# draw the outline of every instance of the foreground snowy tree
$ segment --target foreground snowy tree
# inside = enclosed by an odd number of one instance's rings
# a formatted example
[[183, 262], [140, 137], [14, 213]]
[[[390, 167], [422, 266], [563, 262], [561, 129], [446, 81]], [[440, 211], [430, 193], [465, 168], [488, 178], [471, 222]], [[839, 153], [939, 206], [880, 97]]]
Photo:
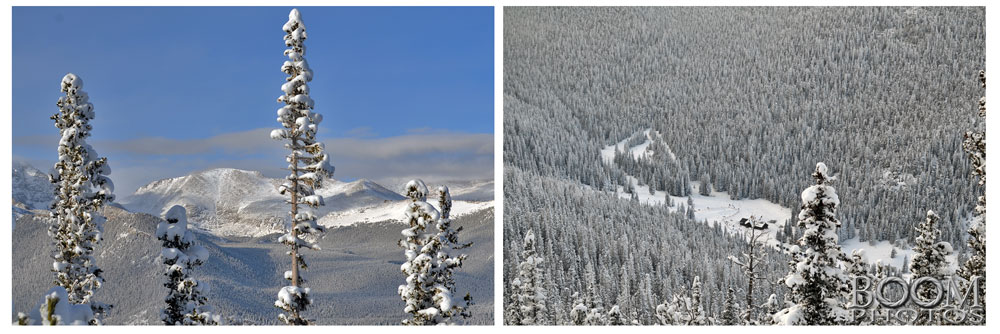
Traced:
[[186, 210], [182, 206], [176, 205], [167, 210], [163, 221], [158, 224], [156, 232], [156, 238], [162, 241], [163, 247], [160, 258], [167, 267], [165, 274], [167, 281], [164, 285], [170, 290], [165, 300], [167, 306], [161, 312], [161, 319], [165, 325], [215, 325], [219, 323], [219, 315], [212, 315], [212, 307], [207, 302], [208, 286], [191, 277], [191, 271], [205, 262], [210, 254], [204, 247], [194, 244], [194, 235], [188, 230]]
[[[968, 232], [970, 236], [967, 244], [972, 253], [957, 274], [971, 282], [974, 278], [979, 277], [978, 299], [985, 307], [985, 295], [986, 283], [985, 270], [986, 262], [985, 235], [986, 202], [985, 193], [978, 197], [973, 220]], [[963, 146], [971, 160], [973, 168], [973, 176], [979, 177], [979, 186], [985, 187], [986, 150], [985, 131], [970, 131], [965, 134]], [[985, 96], [979, 100], [979, 116], [985, 119]], [[985, 88], [985, 72], [980, 70], [981, 87]]]
[[622, 313], [619, 305], [613, 305], [608, 312], [606, 316], [607, 325], [616, 326], [620, 326], [628, 324], [628, 322]]
[[[747, 307], [740, 316], [743, 325], [752, 325], [757, 321], [753, 314], [753, 296], [755, 281], [765, 278], [758, 273], [766, 254], [765, 251], [766, 240], [760, 240], [767, 235], [766, 232], [760, 231], [756, 229], [750, 229], [747, 233], [747, 243], [744, 251], [739, 258], [730, 255], [729, 259], [741, 268], [744, 276], [747, 280], [746, 294], [745, 299]], [[751, 217], [751, 226], [758, 226], [757, 218]]]
[[764, 325], [773, 325], [773, 320], [770, 316], [776, 313], [781, 309], [781, 305], [778, 300], [776, 294], [770, 294], [765, 303], [761, 304], [760, 307], [761, 311], [765, 314], [760, 318], [759, 324]]
[[682, 312], [685, 308], [684, 300], [678, 295], [674, 294], [670, 302], [665, 301], [655, 307], [655, 314], [660, 325], [678, 325], [683, 324], [683, 316]]
[[513, 288], [513, 296], [512, 311], [508, 323], [518, 325], [541, 325], [544, 318], [540, 316], [546, 309], [544, 288], [541, 279], [543, 258], [536, 253], [535, 244], [535, 235], [531, 229], [525, 234], [522, 255], [522, 261], [519, 265], [518, 277], [512, 282]]
[[[932, 277], [942, 282], [952, 274], [947, 257], [954, 253], [951, 244], [940, 240], [941, 232], [938, 227], [939, 217], [932, 211], [928, 211], [926, 219], [916, 226], [917, 235], [914, 249], [914, 254], [910, 262], [909, 269], [912, 275], [911, 280], [915, 280], [924, 277]], [[930, 284], [921, 284], [916, 293], [924, 300], [935, 298], [937, 293]]]
[[[402, 273], [406, 276], [405, 284], [398, 286], [398, 293], [405, 303], [404, 312], [409, 313], [411, 317], [402, 321], [403, 325], [426, 325], [453, 324], [457, 317], [467, 318], [471, 316], [467, 309], [472, 303], [472, 295], [466, 294], [463, 305], [454, 300], [455, 287], [454, 270], [461, 267], [466, 255], [451, 256], [451, 251], [468, 247], [472, 243], [460, 244], [458, 240], [458, 234], [463, 228], [452, 229], [450, 215], [452, 203], [450, 193], [447, 187], [440, 187], [438, 191], [440, 212], [426, 201], [428, 189], [422, 180], [410, 180], [405, 187], [405, 192], [411, 201], [408, 205], [405, 218], [409, 227], [400, 232], [404, 238], [398, 242], [403, 249], [406, 260], [400, 267]], [[437, 229], [436, 233], [428, 230], [432, 223]]]
[[592, 303], [592, 307], [589, 308], [585, 318], [584, 323], [589, 326], [603, 326], [608, 324], [608, 320], [607, 315], [604, 310], [603, 303], [597, 302]]
[[656, 306], [655, 313], [661, 325], [713, 325], [713, 319], [706, 316], [702, 305], [701, 284], [700, 277], [695, 275], [691, 288], [689, 296], [674, 295], [670, 303], [665, 302]]
[[96, 266], [95, 248], [102, 239], [103, 225], [106, 219], [100, 212], [106, 204], [114, 200], [112, 181], [106, 176], [112, 173], [105, 157], [98, 157], [97, 151], [84, 140], [90, 136], [92, 127], [89, 123], [95, 116], [88, 94], [82, 90], [83, 80], [70, 72], [61, 80], [61, 91], [66, 94], [57, 101], [60, 112], [51, 117], [61, 136], [58, 147], [58, 161], [54, 167], [55, 173], [49, 177], [55, 187], [55, 201], [52, 205], [50, 215], [54, 220], [47, 233], [53, 238], [55, 247], [53, 269], [55, 273], [55, 285], [62, 287], [64, 294], [51, 290], [49, 295], [56, 294], [60, 303], [83, 304], [89, 305], [94, 314], [91, 324], [99, 324], [101, 317], [109, 306], [92, 300], [94, 294], [103, 284], [102, 270]]
[[700, 276], [695, 276], [692, 284], [691, 293], [687, 306], [686, 315], [684, 323], [686, 325], [711, 325], [713, 320], [706, 316], [702, 304], [701, 287]]
[[81, 304], [76, 304], [69, 302], [69, 297], [65, 289], [59, 285], [49, 290], [42, 298], [38, 307], [31, 311], [30, 314], [18, 313], [18, 325], [86, 325], [95, 323], [97, 320], [93, 311], [89, 305]]
[[846, 263], [847, 265], [847, 272], [851, 277], [864, 276], [868, 276], [868, 270], [867, 265], [864, 259], [864, 249], [854, 249], [851, 254], [850, 261]]
[[815, 171], [812, 175], [815, 180], [815, 185], [808, 187], [802, 194], [802, 209], [798, 216], [798, 226], [803, 232], [803, 236], [798, 240], [798, 244], [789, 248], [791, 258], [790, 265], [791, 270], [782, 282], [791, 290], [786, 296], [789, 306], [773, 315], [774, 323], [782, 325], [835, 325], [845, 321], [848, 313], [843, 304], [843, 296], [848, 279], [840, 266], [845, 258], [838, 243], [837, 228], [841, 225], [835, 214], [840, 202], [835, 189], [829, 184], [835, 179], [828, 174], [828, 167], [822, 162], [817, 164]]
[[589, 313], [589, 309], [586, 302], [580, 296], [578, 292], [574, 292], [573, 295], [574, 301], [572, 304], [572, 308], [569, 313], [570, 325], [578, 325], [576, 326], [586, 325], [587, 315]]
[[286, 50], [285, 55], [289, 58], [280, 69], [289, 76], [281, 88], [284, 94], [277, 99], [286, 105], [277, 110], [278, 121], [283, 125], [282, 129], [273, 130], [270, 135], [272, 139], [287, 141], [284, 146], [292, 152], [286, 158], [290, 174], [286, 177], [287, 181], [279, 187], [279, 193], [289, 196], [291, 222], [290, 231], [278, 239], [291, 248], [287, 254], [292, 257], [292, 269], [285, 272], [285, 277], [291, 284], [282, 288], [274, 305], [285, 312], [278, 317], [285, 323], [291, 325], [306, 325], [312, 322], [301, 315], [313, 302], [299, 270], [309, 268], [300, 253], [300, 248], [319, 249], [318, 245], [303, 238], [304, 235], [322, 232], [326, 230], [315, 222], [317, 218], [311, 209], [324, 205], [323, 197], [315, 193], [315, 189], [320, 188], [324, 180], [334, 174], [334, 168], [330, 163], [323, 144], [315, 139], [322, 115], [312, 112], [315, 103], [309, 96], [308, 82], [312, 81], [313, 73], [304, 57], [306, 33], [299, 11], [294, 8], [289, 14], [289, 19], [284, 25]]
[[728, 288], [721, 316], [719, 325], [724, 325], [728, 326], [737, 325], [740, 323], [739, 312], [739, 306], [735, 300], [734, 289]]

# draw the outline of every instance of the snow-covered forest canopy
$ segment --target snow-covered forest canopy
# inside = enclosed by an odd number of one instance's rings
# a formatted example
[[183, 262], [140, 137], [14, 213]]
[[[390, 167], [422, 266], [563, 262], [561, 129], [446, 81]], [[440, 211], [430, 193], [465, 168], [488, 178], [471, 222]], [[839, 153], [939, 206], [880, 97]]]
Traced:
[[[721, 317], [728, 288], [743, 296], [747, 278], [727, 257], [741, 252], [746, 239], [718, 224], [705, 224], [685, 197], [728, 196], [731, 204], [757, 198], [791, 210], [777, 224], [776, 242], [794, 243], [801, 233], [794, 228], [803, 190], [810, 186], [817, 162], [824, 162], [836, 177], [838, 240], [851, 240], [864, 246], [889, 243], [895, 262], [915, 245], [916, 225], [924, 221], [929, 209], [937, 213], [941, 239], [954, 246], [960, 264], [968, 255], [967, 232], [981, 188], [971, 174], [970, 159], [962, 149], [963, 133], [985, 128], [975, 111], [983, 90], [976, 78], [985, 65], [984, 9], [967, 7], [737, 8], [550, 8], [505, 8], [504, 43], [504, 291], [511, 291], [521, 261], [521, 243], [530, 229], [535, 235], [537, 253], [544, 258], [545, 313], [538, 321], [552, 324], [571, 323], [570, 312], [581, 295], [587, 308], [618, 306], [628, 321], [656, 324], [655, 306], [690, 290], [694, 277], [701, 277], [701, 305], [710, 316]], [[772, 293], [783, 301], [787, 290], [775, 282], [788, 274], [788, 256], [770, 249], [757, 273], [764, 278], [753, 293], [756, 305], [763, 304]], [[630, 157], [602, 157], [602, 149], [624, 141], [624, 148], [642, 147]], [[669, 205], [644, 199], [653, 192]], [[655, 134], [647, 147], [642, 133]], [[906, 265], [887, 269], [899, 275]], [[505, 306], [513, 302], [507, 293]]]

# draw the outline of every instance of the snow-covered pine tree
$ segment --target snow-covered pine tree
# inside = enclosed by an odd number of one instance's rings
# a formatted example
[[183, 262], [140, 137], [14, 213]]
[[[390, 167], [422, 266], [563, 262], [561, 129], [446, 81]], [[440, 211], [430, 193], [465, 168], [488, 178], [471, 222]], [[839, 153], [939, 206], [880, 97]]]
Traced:
[[[950, 266], [947, 259], [953, 252], [951, 244], [940, 240], [941, 232], [938, 228], [939, 216], [932, 211], [928, 211], [925, 220], [916, 226], [916, 231], [918, 235], [915, 239], [914, 254], [910, 262], [909, 270], [912, 275], [911, 280], [915, 280], [924, 277], [932, 277], [942, 282], [952, 274], [949, 269]], [[937, 293], [930, 284], [922, 284], [917, 290], [917, 294], [923, 300], [929, 300], [937, 297]]]
[[852, 276], [868, 276], [868, 269], [866, 263], [864, 259], [864, 249], [856, 249], [852, 251], [848, 268], [847, 269], [848, 274]]
[[680, 324], [685, 325], [710, 325], [714, 322], [709, 318], [705, 316], [705, 312], [702, 305], [701, 296], [701, 287], [700, 276], [695, 276], [692, 285], [690, 297], [686, 299], [686, 307], [682, 321]]
[[[589, 308], [587, 315], [586, 314], [585, 324], [589, 326], [602, 326], [608, 324], [608, 320], [607, 316], [604, 311], [604, 307], [600, 304], [594, 304], [594, 307]], [[619, 314], [620, 317], [620, 311]]]
[[535, 236], [532, 230], [528, 230], [523, 241], [522, 261], [519, 265], [518, 275], [512, 283], [513, 287], [513, 297], [511, 319], [507, 320], [509, 324], [520, 325], [541, 325], [544, 318], [541, 313], [546, 311], [544, 287], [541, 280], [541, 265], [544, 259], [535, 251]]
[[848, 313], [843, 304], [843, 296], [846, 292], [847, 279], [840, 265], [846, 258], [841, 251], [836, 232], [841, 223], [836, 217], [836, 210], [840, 203], [836, 191], [830, 184], [835, 178], [829, 175], [827, 166], [820, 161], [812, 175], [816, 182], [802, 193], [802, 209], [798, 216], [798, 227], [803, 231], [803, 235], [798, 241], [798, 245], [791, 246], [789, 250], [791, 257], [789, 274], [781, 280], [790, 290], [786, 296], [789, 306], [774, 315], [774, 323], [782, 325], [832, 325], [839, 324], [846, 320]]
[[607, 325], [618, 326], [626, 325], [627, 321], [621, 311], [619, 305], [613, 305], [610, 309], [607, 314]]
[[767, 299], [760, 307], [764, 315], [760, 317], [759, 324], [764, 325], [769, 325], [773, 324], [772, 316], [780, 310], [781, 306], [778, 300], [777, 295], [772, 293]]
[[728, 288], [724, 303], [719, 325], [723, 325], [730, 326], [739, 324], [739, 314], [738, 305], [735, 301], [734, 290], [733, 288]]
[[404, 248], [404, 254], [407, 260], [401, 266], [401, 271], [406, 277], [406, 284], [398, 286], [398, 292], [405, 304], [404, 312], [411, 314], [412, 318], [401, 321], [405, 325], [423, 325], [431, 322], [439, 311], [430, 299], [434, 292], [432, 286], [433, 278], [428, 275], [432, 265], [434, 254], [424, 247], [428, 225], [436, 221], [440, 216], [440, 212], [426, 201], [427, 187], [421, 180], [410, 180], [405, 187], [406, 196], [412, 201], [408, 205], [405, 217], [409, 227], [400, 232], [404, 238], [399, 241], [399, 245]]
[[[978, 301], [985, 307], [986, 274], [985, 269], [986, 264], [985, 233], [986, 204], [985, 193], [978, 197], [972, 224], [968, 231], [970, 235], [967, 245], [971, 252], [970, 256], [959, 270], [958, 275], [970, 281], [975, 277], [979, 277]], [[963, 147], [972, 162], [973, 170], [972, 175], [979, 177], [979, 186], [985, 187], [985, 176], [986, 154], [985, 131], [968, 131], [965, 135]], [[979, 100], [979, 116], [985, 119], [985, 96]], [[985, 71], [980, 71], [979, 75], [982, 87], [985, 88]]]
[[[455, 269], [460, 268], [467, 255], [451, 256], [450, 251], [468, 247], [471, 243], [462, 244], [458, 243], [458, 234], [463, 228], [452, 229], [451, 225], [450, 212], [452, 203], [448, 187], [442, 187], [438, 189], [440, 211], [426, 202], [427, 188], [422, 180], [410, 180], [405, 187], [405, 192], [411, 201], [408, 205], [405, 218], [409, 226], [400, 233], [405, 237], [398, 242], [403, 249], [406, 260], [400, 267], [401, 271], [406, 277], [405, 284], [398, 286], [398, 293], [405, 304], [404, 311], [411, 316], [401, 322], [405, 325], [426, 325], [453, 324], [457, 317], [467, 318], [472, 315], [468, 312], [468, 308], [472, 303], [471, 295], [466, 294], [463, 305], [455, 302], [452, 297], [456, 290], [453, 275]], [[435, 234], [427, 229], [432, 222], [437, 230]]]
[[101, 213], [105, 204], [114, 201], [112, 181], [106, 176], [112, 173], [105, 157], [99, 157], [94, 148], [85, 141], [91, 134], [92, 127], [89, 123], [95, 116], [88, 94], [82, 90], [84, 81], [70, 72], [61, 80], [61, 91], [66, 94], [57, 101], [60, 112], [51, 117], [61, 136], [58, 146], [58, 161], [54, 167], [55, 173], [49, 176], [50, 182], [54, 184], [55, 200], [51, 207], [50, 216], [55, 220], [48, 230], [49, 236], [53, 238], [56, 249], [53, 255], [54, 284], [64, 289], [65, 296], [59, 295], [59, 302], [89, 305], [94, 313], [92, 324], [99, 324], [102, 316], [110, 306], [92, 300], [93, 295], [103, 284], [102, 270], [97, 267], [93, 251], [102, 239], [103, 225], [106, 219]]
[[[864, 259], [864, 249], [856, 249], [852, 251], [850, 259], [844, 264], [847, 266], [848, 282], [853, 288], [853, 284], [862, 284], [862, 288], [864, 283], [855, 281], [857, 277], [866, 277], [871, 278], [868, 272], [868, 267]], [[857, 317], [853, 321], [849, 321], [847, 325], [863, 325], [867, 320], [863, 317]], [[865, 295], [861, 295], [857, 297], [860, 305], [864, 305], [868, 303]], [[853, 296], [847, 299], [847, 304], [845, 305], [848, 309], [855, 306]], [[869, 284], [876, 284], [879, 282], [869, 281]]]
[[[765, 278], [757, 273], [758, 267], [762, 264], [765, 254], [764, 244], [760, 239], [768, 234], [753, 228], [748, 231], [746, 248], [739, 259], [731, 255], [728, 258], [734, 263], [742, 268], [743, 274], [747, 279], [747, 284], [745, 301], [748, 306], [740, 316], [743, 325], [750, 325], [755, 324], [756, 319], [753, 314], [753, 307], [748, 307], [756, 304], [753, 301], [754, 282]], [[757, 218], [751, 217], [751, 226], [758, 226]]]
[[569, 313], [570, 325], [576, 325], [578, 326], [586, 324], [587, 315], [589, 312], [588, 307], [585, 302], [580, 296], [578, 292], [574, 292], [572, 296], [574, 300], [571, 311]]
[[299, 251], [303, 247], [318, 250], [318, 245], [302, 238], [303, 234], [319, 233], [326, 230], [316, 223], [316, 217], [310, 209], [324, 205], [323, 197], [315, 193], [315, 189], [320, 188], [324, 179], [333, 176], [334, 168], [330, 163], [323, 144], [315, 139], [322, 115], [312, 112], [314, 101], [310, 98], [308, 84], [312, 79], [313, 73], [304, 57], [306, 49], [304, 43], [307, 36], [299, 11], [293, 8], [283, 28], [285, 44], [288, 48], [284, 53], [289, 58], [280, 69], [289, 76], [281, 88], [284, 94], [277, 99], [285, 105], [277, 110], [278, 120], [284, 128], [271, 131], [270, 138], [277, 140], [287, 140], [284, 146], [291, 151], [286, 157], [290, 174], [286, 177], [287, 181], [279, 187], [279, 193], [290, 195], [291, 222], [289, 231], [278, 240], [291, 248], [288, 254], [292, 259], [292, 269], [284, 273], [291, 285], [282, 288], [274, 305], [285, 312], [278, 317], [285, 323], [291, 325], [306, 325], [312, 322], [300, 314], [313, 302], [298, 270], [308, 268]]
[[95, 323], [97, 320], [90, 305], [82, 304], [76, 304], [69, 302], [69, 298], [65, 289], [61, 286], [55, 286], [46, 293], [42, 298], [38, 306], [28, 314], [18, 313], [17, 325], [86, 325]]
[[700, 184], [699, 185], [699, 194], [703, 196], [708, 196], [711, 194], [712, 186], [709, 175], [707, 173], [703, 173], [699, 179]]
[[684, 301], [680, 296], [675, 294], [669, 302], [665, 300], [664, 302], [656, 306], [655, 313], [660, 325], [684, 325], [682, 310], [686, 309], [686, 305]]
[[219, 325], [220, 317], [212, 313], [213, 309], [207, 302], [208, 285], [191, 277], [191, 271], [196, 267], [206, 262], [209, 255], [208, 251], [202, 246], [194, 244], [194, 235], [188, 230], [186, 209], [182, 206], [175, 205], [165, 213], [164, 220], [158, 224], [156, 231], [156, 238], [162, 241], [163, 247], [160, 258], [167, 267], [164, 273], [168, 280], [163, 285], [170, 290], [164, 300], [167, 305], [161, 312], [160, 317], [165, 325]]
[[468, 292], [464, 297], [462, 303], [453, 300], [456, 289], [454, 278], [454, 271], [461, 267], [467, 256], [466, 254], [452, 255], [452, 251], [463, 249], [471, 246], [473, 242], [463, 243], [459, 242], [459, 234], [464, 227], [453, 228], [450, 216], [452, 201], [449, 188], [445, 186], [439, 186], [437, 190], [440, 216], [436, 222], [437, 234], [429, 241], [432, 249], [436, 249], [436, 255], [434, 263], [434, 271], [436, 275], [435, 286], [436, 290], [433, 300], [439, 307], [443, 324], [452, 324], [457, 317], [468, 318], [472, 315], [467, 309], [473, 304], [472, 297]]
[[695, 219], [695, 212], [693, 199], [689, 194], [687, 197], [686, 216], [688, 219], [693, 220]]

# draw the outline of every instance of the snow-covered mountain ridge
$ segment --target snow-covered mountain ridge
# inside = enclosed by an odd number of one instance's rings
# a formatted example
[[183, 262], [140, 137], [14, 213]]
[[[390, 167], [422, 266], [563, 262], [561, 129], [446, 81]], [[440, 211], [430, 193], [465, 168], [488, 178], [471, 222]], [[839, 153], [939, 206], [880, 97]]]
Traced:
[[[285, 196], [279, 194], [277, 189], [283, 180], [264, 177], [260, 172], [226, 168], [218, 168], [179, 177], [156, 181], [139, 188], [136, 193], [119, 201], [131, 211], [160, 215], [165, 208], [180, 204], [187, 209], [192, 222], [199, 228], [218, 235], [233, 236], [259, 236], [280, 232], [286, 223], [288, 207]], [[370, 180], [360, 179], [349, 182], [328, 179], [316, 192], [323, 197], [326, 204], [314, 210], [320, 224], [329, 227], [345, 226], [363, 222], [372, 222], [401, 219], [404, 211], [405, 197]], [[492, 207], [492, 201], [482, 202], [455, 201], [453, 212], [457, 215]]]
[[[181, 205], [187, 209], [193, 227], [219, 236], [256, 237], [281, 232], [288, 219], [287, 197], [279, 194], [277, 188], [283, 180], [266, 177], [259, 172], [229, 168], [217, 168], [152, 182], [139, 188], [131, 195], [119, 194], [115, 203], [129, 211], [146, 213], [159, 217], [167, 209], [175, 205]], [[392, 220], [401, 221], [405, 208], [405, 197], [371, 180], [363, 179], [347, 182], [329, 179], [316, 192], [324, 197], [325, 205], [314, 210], [320, 224], [329, 227], [338, 227]], [[33, 210], [46, 209], [52, 198], [52, 189], [46, 174], [27, 164], [15, 162], [13, 170], [13, 189], [14, 215], [30, 214]], [[457, 217], [493, 207], [493, 200], [469, 201], [455, 199], [451, 215]], [[457, 191], [475, 192], [481, 187], [478, 183], [460, 184]]]

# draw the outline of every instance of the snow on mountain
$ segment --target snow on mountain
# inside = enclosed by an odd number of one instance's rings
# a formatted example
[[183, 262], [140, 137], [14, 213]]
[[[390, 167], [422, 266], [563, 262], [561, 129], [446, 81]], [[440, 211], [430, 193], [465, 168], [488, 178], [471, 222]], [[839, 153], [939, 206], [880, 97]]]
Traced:
[[453, 200], [486, 202], [487, 201], [493, 201], [494, 197], [494, 180], [490, 179], [486, 180], [476, 180], [456, 181], [438, 182], [438, 184], [431, 184], [435, 189], [441, 184], [447, 185], [451, 194]]
[[164, 210], [175, 205], [183, 205], [198, 228], [224, 235], [242, 235], [249, 236], [264, 235], [280, 231], [285, 221], [270, 212], [283, 212], [282, 199], [277, 192], [277, 181], [264, 177], [258, 172], [221, 168], [194, 173], [190, 175], [156, 181], [141, 187], [133, 195], [121, 198], [118, 202], [131, 211], [147, 213], [159, 217]]
[[[444, 185], [448, 186], [453, 200], [471, 201], [482, 202], [494, 200], [494, 179], [466, 180], [425, 180], [424, 180], [429, 189], [436, 189], [439, 185]], [[393, 189], [403, 189], [405, 185], [412, 178], [394, 178], [381, 181], [385, 184], [392, 185]], [[435, 199], [437, 195], [435, 191], [431, 191], [428, 195], [428, 201]]]
[[[217, 235], [257, 237], [282, 231], [288, 220], [286, 198], [278, 193], [277, 188], [283, 180], [267, 178], [258, 172], [226, 168], [220, 168], [195, 173], [186, 176], [156, 181], [138, 189], [136, 193], [118, 201], [130, 211], [159, 215], [167, 208], [176, 205], [184, 206], [196, 227]], [[320, 217], [319, 223], [326, 226], [344, 226], [359, 223], [401, 219], [404, 208], [405, 197], [365, 178], [349, 182], [328, 179], [316, 192], [323, 196], [325, 205], [315, 210], [315, 214]], [[491, 201], [486, 204], [461, 201], [455, 201], [453, 212], [457, 215], [492, 206]]]
[[[654, 153], [648, 150], [649, 145], [653, 142], [654, 134], [657, 138], [661, 137], [659, 132], [654, 132], [650, 129], [646, 129], [641, 132], [643, 137], [645, 137], [645, 141], [638, 145], [626, 148], [628, 142], [629, 138], [621, 141], [616, 144], [605, 147], [601, 150], [601, 159], [607, 164], [612, 164], [616, 150], [624, 152], [627, 149], [634, 159], [637, 159], [641, 157], [648, 157]], [[676, 156], [669, 146], [664, 143], [668, 153], [673, 160], [676, 160]], [[637, 132], [633, 137], [640, 135]]]
[[48, 174], [39, 170], [32, 166], [24, 162], [18, 161], [12, 161], [12, 199], [15, 207], [18, 207], [23, 210], [42, 209], [47, 209], [54, 197], [53, 188], [48, 178]]
[[[392, 220], [398, 221], [402, 221], [408, 202], [404, 200], [389, 203], [385, 205], [372, 206], [355, 208], [343, 211], [334, 211], [322, 217], [318, 220], [319, 224], [326, 227], [336, 227], [356, 224], [357, 223], [369, 223]], [[491, 208], [495, 205], [493, 201], [475, 202], [453, 200], [453, 204], [451, 213], [452, 217], [457, 217]], [[427, 200], [436, 206], [436, 201], [429, 199]]]

